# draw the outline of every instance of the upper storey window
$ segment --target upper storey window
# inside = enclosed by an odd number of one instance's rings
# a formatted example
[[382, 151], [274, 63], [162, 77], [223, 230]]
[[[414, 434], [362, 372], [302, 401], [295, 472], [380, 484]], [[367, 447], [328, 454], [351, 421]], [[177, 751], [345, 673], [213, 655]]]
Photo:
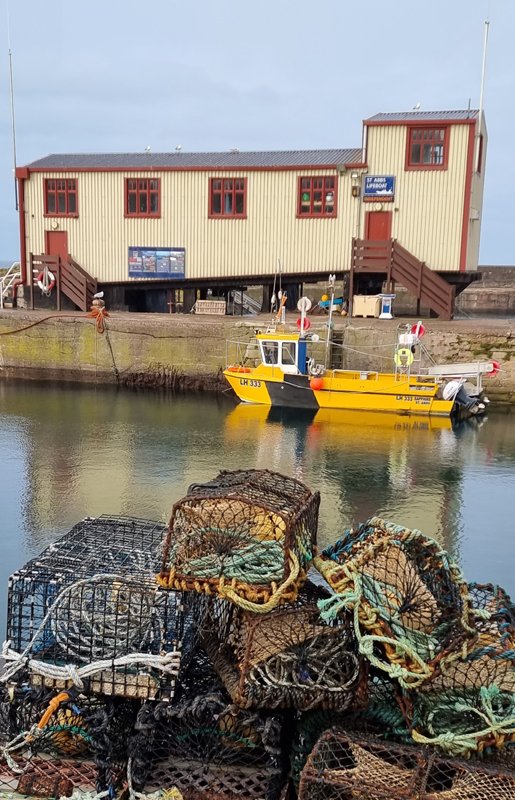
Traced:
[[44, 184], [44, 194], [45, 214], [49, 216], [78, 216], [77, 191], [77, 179], [45, 179]]
[[408, 140], [406, 166], [407, 169], [446, 169], [448, 158], [448, 128], [444, 127], [430, 127], [418, 128], [413, 127], [408, 129]]
[[246, 218], [246, 206], [247, 182], [245, 178], [211, 178], [209, 186], [209, 217], [214, 218]]
[[125, 180], [125, 214], [129, 217], [160, 217], [160, 179], [129, 178]]
[[325, 176], [323, 177], [303, 177], [299, 178], [298, 191], [298, 207], [297, 215], [300, 217], [332, 217], [336, 216], [336, 201], [335, 176]]

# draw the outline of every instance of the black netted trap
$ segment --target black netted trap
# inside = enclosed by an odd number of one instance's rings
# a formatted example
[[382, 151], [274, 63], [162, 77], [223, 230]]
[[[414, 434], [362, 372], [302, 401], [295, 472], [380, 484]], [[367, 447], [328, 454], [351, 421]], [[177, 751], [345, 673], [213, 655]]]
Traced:
[[134, 790], [148, 792], [176, 787], [187, 797], [228, 798], [239, 793], [239, 797], [277, 797], [284, 783], [285, 770], [282, 743], [282, 720], [280, 716], [257, 711], [243, 710], [235, 706], [219, 682], [206, 655], [201, 651], [197, 651], [191, 667], [182, 680], [174, 703], [147, 701], [141, 706], [136, 725], [136, 731], [129, 744], [130, 761], [129, 766], [130, 783]]
[[[127, 740], [133, 730], [139, 706], [138, 702], [112, 698], [101, 698], [83, 694], [74, 690], [58, 692], [46, 689], [34, 689], [24, 682], [3, 691], [0, 705], [3, 728], [0, 732], [0, 738], [4, 762], [0, 770], [0, 791], [23, 791], [28, 794], [52, 796], [59, 786], [59, 795], [68, 796], [74, 788], [80, 787], [89, 791], [109, 791], [113, 794], [125, 782], [127, 766]], [[42, 793], [45, 786], [48, 794]]]
[[361, 662], [350, 620], [344, 616], [329, 625], [320, 618], [317, 601], [328, 594], [309, 580], [301, 590], [297, 600], [277, 608], [264, 615], [243, 611], [230, 603], [217, 598], [206, 599], [204, 616], [202, 620], [202, 641], [218, 673], [234, 702], [242, 707], [265, 708], [289, 708], [299, 710], [316, 708], [347, 709], [355, 700], [356, 689], [359, 682]]
[[165, 528], [158, 523], [127, 518], [103, 516], [81, 521], [67, 534], [11, 576], [9, 582], [7, 635], [11, 650], [1, 676], [2, 680], [15, 675], [24, 662], [21, 656], [30, 659], [30, 679], [33, 684], [66, 688], [72, 683], [93, 692], [138, 698], [154, 697], [162, 690], [172, 693], [182, 656], [186, 659], [194, 634], [188, 599], [180, 593], [163, 591], [155, 582]]
[[224, 472], [207, 484], [191, 486], [188, 495], [174, 506], [164, 550], [163, 565], [159, 580], [162, 585], [177, 589], [217, 594], [249, 610], [256, 606], [271, 607], [295, 598], [314, 553], [320, 496], [295, 479], [265, 470], [244, 470], [233, 472]]
[[433, 676], [439, 654], [458, 646], [468, 635], [468, 589], [457, 567], [438, 543], [422, 534], [374, 517], [367, 522], [349, 531], [315, 561], [315, 565], [335, 591], [335, 596], [320, 603], [324, 618], [331, 619], [343, 611], [354, 611], [355, 631], [362, 652], [374, 666], [390, 674], [405, 688], [416, 688]]

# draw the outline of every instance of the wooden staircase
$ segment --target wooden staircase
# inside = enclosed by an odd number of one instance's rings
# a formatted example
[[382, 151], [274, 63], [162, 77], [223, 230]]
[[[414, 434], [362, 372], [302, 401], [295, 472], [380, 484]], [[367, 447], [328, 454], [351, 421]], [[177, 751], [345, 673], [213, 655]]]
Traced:
[[454, 310], [455, 288], [421, 261], [395, 240], [378, 241], [353, 239], [352, 258], [350, 277], [350, 294], [349, 299], [352, 304], [355, 274], [381, 273], [386, 276], [387, 291], [393, 291], [396, 281], [417, 298], [417, 314], [421, 305], [428, 307], [435, 314], [443, 319], [450, 320], [453, 316]]
[[58, 256], [40, 255], [30, 255], [32, 284], [31, 288], [32, 300], [32, 308], [34, 308], [34, 286], [35, 276], [47, 269], [55, 275], [57, 295], [57, 310], [61, 310], [62, 300], [63, 295], [73, 302], [79, 310], [85, 312], [90, 310], [94, 294], [97, 292], [97, 280], [90, 275], [70, 256], [65, 260]]

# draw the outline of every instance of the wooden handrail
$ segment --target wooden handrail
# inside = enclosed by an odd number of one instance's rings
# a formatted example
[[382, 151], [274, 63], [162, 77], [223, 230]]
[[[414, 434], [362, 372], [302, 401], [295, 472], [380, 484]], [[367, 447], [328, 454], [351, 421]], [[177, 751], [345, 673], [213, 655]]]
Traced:
[[416, 296], [418, 301], [427, 306], [438, 315], [446, 319], [452, 319], [454, 304], [454, 288], [442, 278], [395, 240], [376, 241], [353, 239], [351, 275], [351, 300], [353, 292], [354, 272], [387, 273], [388, 283], [392, 280], [399, 283]]
[[65, 295], [83, 312], [89, 311], [91, 307], [93, 296], [97, 291], [97, 280], [89, 274], [69, 255], [67, 259], [63, 259], [58, 256], [43, 254], [30, 254], [30, 283], [32, 295], [32, 308], [34, 308], [34, 295], [33, 288], [35, 271], [39, 272], [46, 268], [50, 270], [56, 277], [57, 289], [57, 309], [61, 310], [61, 295]]

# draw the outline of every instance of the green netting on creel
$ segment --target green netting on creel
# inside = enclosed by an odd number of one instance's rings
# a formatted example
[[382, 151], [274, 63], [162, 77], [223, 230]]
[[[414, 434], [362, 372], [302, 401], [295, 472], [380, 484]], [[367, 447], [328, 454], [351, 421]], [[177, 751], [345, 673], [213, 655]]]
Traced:
[[365, 523], [346, 532], [344, 536], [315, 559], [314, 564], [335, 591], [334, 596], [319, 603], [322, 615], [327, 620], [333, 619], [343, 611], [353, 611], [354, 627], [360, 650], [375, 668], [383, 670], [407, 689], [414, 689], [430, 679], [435, 669], [434, 660], [446, 650], [455, 648], [470, 634], [468, 600], [468, 588], [459, 569], [436, 541], [417, 531], [373, 517]]
[[419, 743], [436, 745], [452, 754], [459, 754], [492, 748], [500, 748], [515, 740], [515, 613], [509, 597], [500, 587], [473, 583], [469, 585], [469, 600], [474, 633], [458, 648], [445, 654], [440, 660], [430, 681], [411, 697], [414, 740]]

